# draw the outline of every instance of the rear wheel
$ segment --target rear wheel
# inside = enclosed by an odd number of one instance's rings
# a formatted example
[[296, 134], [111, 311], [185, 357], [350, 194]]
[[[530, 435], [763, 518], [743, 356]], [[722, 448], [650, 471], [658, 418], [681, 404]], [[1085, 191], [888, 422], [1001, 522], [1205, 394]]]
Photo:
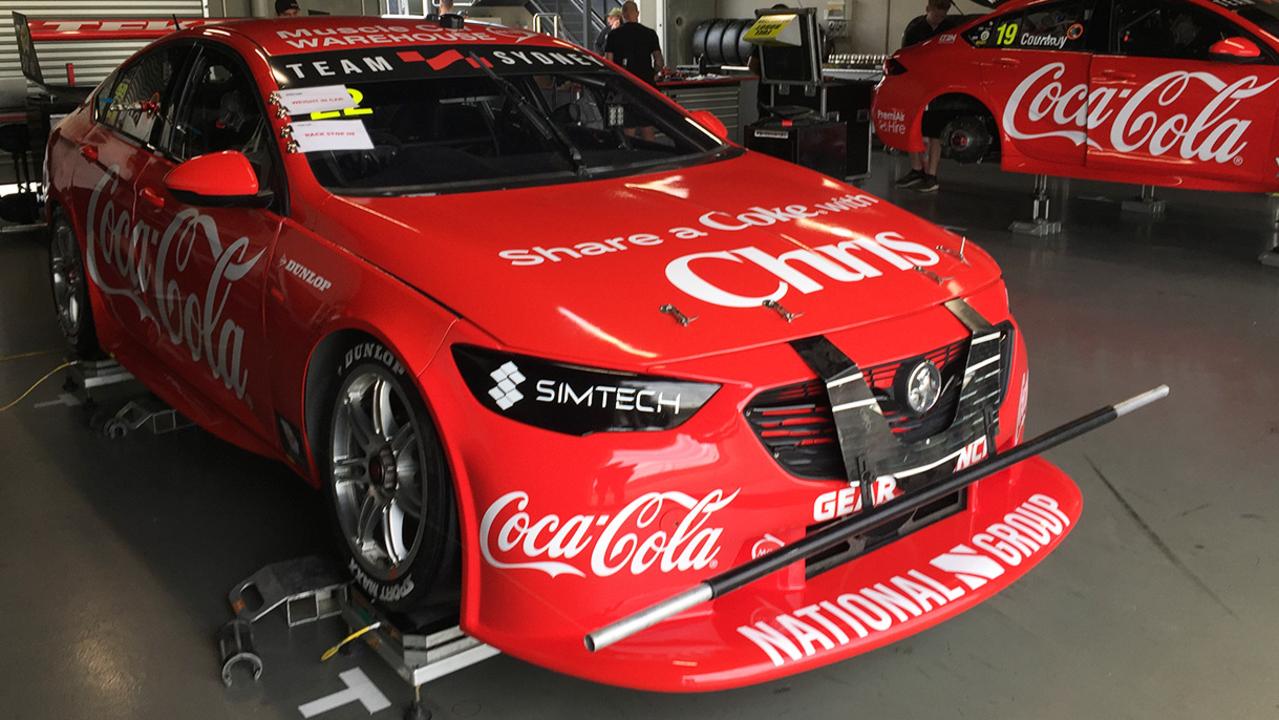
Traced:
[[50, 228], [49, 269], [54, 306], [60, 330], [74, 356], [78, 358], [100, 358], [101, 353], [89, 300], [87, 281], [80, 246], [69, 219], [61, 208], [53, 210], [53, 218]]
[[373, 343], [358, 343], [363, 359], [345, 367], [330, 413], [326, 487], [333, 510], [335, 527], [348, 568], [363, 590], [389, 609], [402, 612], [415, 609], [442, 595], [454, 569], [458, 550], [452, 482], [439, 438], [425, 406], [401, 366], [387, 348]]
[[943, 155], [960, 163], [977, 163], [984, 159], [991, 150], [995, 140], [992, 121], [986, 115], [968, 114], [960, 114], [951, 118], [942, 131]]

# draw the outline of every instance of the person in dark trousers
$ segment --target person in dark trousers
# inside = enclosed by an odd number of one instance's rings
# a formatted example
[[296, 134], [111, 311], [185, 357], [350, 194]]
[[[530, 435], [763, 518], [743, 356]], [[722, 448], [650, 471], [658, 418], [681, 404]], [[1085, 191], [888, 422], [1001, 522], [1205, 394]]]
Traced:
[[274, 4], [277, 17], [293, 17], [300, 15], [300, 7], [297, 0], [276, 0]]
[[597, 38], [595, 42], [594, 48], [597, 54], [604, 55], [606, 52], [607, 40], [612, 32], [622, 25], [623, 21], [621, 8], [615, 7], [608, 12], [605, 20], [606, 26]]
[[[926, 193], [936, 192], [939, 188], [937, 176], [941, 157], [942, 144], [941, 139], [947, 118], [937, 111], [931, 111], [926, 108], [922, 120], [922, 134], [925, 144], [925, 152], [910, 154], [911, 171], [896, 182], [898, 188], [907, 188]], [[928, 0], [925, 14], [916, 18], [909, 23], [904, 32], [902, 46], [907, 47], [923, 42], [956, 26], [956, 19], [948, 16], [953, 0]]]
[[639, 11], [637, 3], [632, 0], [628, 0], [622, 7], [623, 24], [609, 33], [605, 47], [605, 54], [608, 59], [619, 64], [638, 77], [651, 84], [655, 84], [657, 76], [665, 64], [658, 37], [655, 31], [639, 23]]

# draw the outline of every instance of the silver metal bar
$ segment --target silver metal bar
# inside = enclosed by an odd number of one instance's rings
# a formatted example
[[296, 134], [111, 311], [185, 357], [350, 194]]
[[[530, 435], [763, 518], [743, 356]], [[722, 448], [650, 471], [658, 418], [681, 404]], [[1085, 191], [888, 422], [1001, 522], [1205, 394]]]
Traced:
[[1134, 397], [1116, 404], [1114, 409], [1118, 417], [1122, 417], [1132, 412], [1152, 403], [1167, 397], [1170, 392], [1169, 386], [1165, 384], [1152, 389]]
[[586, 635], [584, 641], [588, 650], [592, 652], [602, 649], [713, 598], [712, 588], [706, 584], [701, 584], [686, 591]]

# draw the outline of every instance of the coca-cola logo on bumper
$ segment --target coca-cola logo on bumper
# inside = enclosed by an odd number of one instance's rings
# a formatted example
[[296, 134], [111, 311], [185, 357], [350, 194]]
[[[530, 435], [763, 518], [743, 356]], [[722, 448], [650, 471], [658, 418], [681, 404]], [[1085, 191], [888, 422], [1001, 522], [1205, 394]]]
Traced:
[[495, 568], [536, 570], [553, 577], [562, 575], [607, 577], [618, 574], [640, 575], [651, 570], [665, 573], [716, 568], [723, 528], [712, 525], [712, 516], [730, 504], [741, 490], [727, 494], [717, 488], [699, 499], [679, 491], [651, 492], [640, 495], [613, 514], [583, 514], [561, 517], [555, 514], [536, 515], [529, 510], [530, 498], [527, 492], [514, 491], [501, 496], [485, 511], [480, 528], [480, 550], [486, 562]]
[[[1003, 113], [1003, 130], [1011, 137], [1024, 140], [1058, 137], [1099, 150], [1106, 149], [1102, 142], [1108, 140], [1110, 149], [1123, 153], [1146, 153], [1157, 158], [1172, 152], [1183, 160], [1243, 164], [1242, 153], [1249, 144], [1244, 138], [1253, 121], [1240, 116], [1241, 103], [1270, 89], [1276, 81], [1262, 83], [1258, 75], [1248, 75], [1230, 83], [1209, 72], [1179, 70], [1163, 73], [1139, 88], [1093, 87], [1084, 82], [1068, 87], [1062, 81], [1067, 65], [1060, 62], [1047, 64], [1030, 74], [1013, 91]], [[1194, 99], [1203, 87], [1213, 95], [1201, 104]]]

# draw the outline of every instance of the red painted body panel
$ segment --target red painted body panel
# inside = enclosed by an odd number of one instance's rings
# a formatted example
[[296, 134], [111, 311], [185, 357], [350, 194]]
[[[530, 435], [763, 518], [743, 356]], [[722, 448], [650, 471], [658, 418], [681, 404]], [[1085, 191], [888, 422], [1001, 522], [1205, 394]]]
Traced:
[[[813, 373], [785, 341], [822, 334], [862, 366], [907, 358], [967, 337], [970, 332], [941, 303], [960, 296], [992, 324], [1012, 319], [997, 265], [985, 252], [860, 190], [754, 153], [668, 172], [519, 190], [411, 198], [339, 198], [318, 185], [302, 154], [281, 154], [287, 181], [287, 214], [248, 208], [186, 208], [162, 186], [174, 163], [93, 124], [83, 108], [58, 127], [49, 150], [51, 203], [66, 209], [98, 272], [89, 291], [105, 346], [167, 401], [228, 441], [289, 463], [313, 484], [323, 481], [313, 460], [326, 441], [313, 422], [333, 399], [306, 391], [331, 379], [323, 354], [336, 333], [356, 332], [388, 345], [415, 381], [437, 425], [453, 473], [463, 542], [462, 627], [508, 653], [560, 671], [609, 683], [669, 691], [704, 690], [756, 682], [857, 654], [940, 621], [996, 592], [1052, 549], [1079, 513], [1078, 490], [1059, 471], [1037, 460], [982, 482], [959, 513], [809, 582], [796, 566], [735, 595], [592, 657], [580, 645], [583, 632], [749, 558], [768, 543], [795, 540], [815, 523], [821, 496], [849, 487], [845, 479], [800, 480], [772, 458], [745, 421], [742, 409], [762, 390], [811, 379]], [[548, 359], [715, 383], [721, 386], [701, 410], [673, 430], [566, 435], [519, 423], [483, 406], [465, 385], [449, 348], [459, 344], [526, 353]], [[847, 632], [776, 641], [781, 664], [737, 626], [772, 622], [783, 613], [912, 571], [935, 574], [945, 603], [852, 641]], [[994, 540], [975, 563], [989, 572], [986, 581], [964, 580], [929, 561], [996, 523], [1036, 494], [1051, 497], [1065, 519], [1049, 538], [1017, 559]], [[227, 44], [248, 61], [264, 97], [277, 88], [262, 53], [289, 49], [277, 33], [340, 27], [341, 20], [246, 23], [181, 33]], [[1017, 331], [996, 444], [1001, 449], [1021, 439], [1026, 409], [1026, 349]], [[695, 560], [673, 545], [652, 556], [696, 503], [705, 539]], [[573, 519], [583, 528], [580, 548], [549, 550], [544, 534]], [[302, 431], [303, 453], [285, 446], [280, 420]], [[668, 302], [697, 320], [686, 328], [658, 308]], [[775, 299], [799, 316], [788, 322], [760, 302]], [[79, 150], [93, 143], [100, 158], [90, 163]], [[527, 36], [528, 44], [553, 46], [560, 41]]]
[[[1279, 189], [1279, 176], [1276, 172], [1279, 65], [1268, 62], [1245, 64], [1125, 56], [1091, 52], [973, 46], [963, 38], [966, 31], [994, 17], [1016, 14], [1045, 0], [1022, 0], [1001, 5], [996, 11], [922, 44], [903, 49], [893, 56], [907, 71], [886, 77], [878, 88], [873, 110], [876, 132], [885, 145], [914, 153], [923, 150], [920, 119], [929, 104], [946, 95], [963, 95], [979, 102], [991, 113], [1000, 129], [1001, 167], [1009, 171], [1125, 183], [1220, 191], [1273, 192]], [[1279, 52], [1279, 41], [1261, 28], [1206, 0], [1185, 0], [1215, 14]]]

